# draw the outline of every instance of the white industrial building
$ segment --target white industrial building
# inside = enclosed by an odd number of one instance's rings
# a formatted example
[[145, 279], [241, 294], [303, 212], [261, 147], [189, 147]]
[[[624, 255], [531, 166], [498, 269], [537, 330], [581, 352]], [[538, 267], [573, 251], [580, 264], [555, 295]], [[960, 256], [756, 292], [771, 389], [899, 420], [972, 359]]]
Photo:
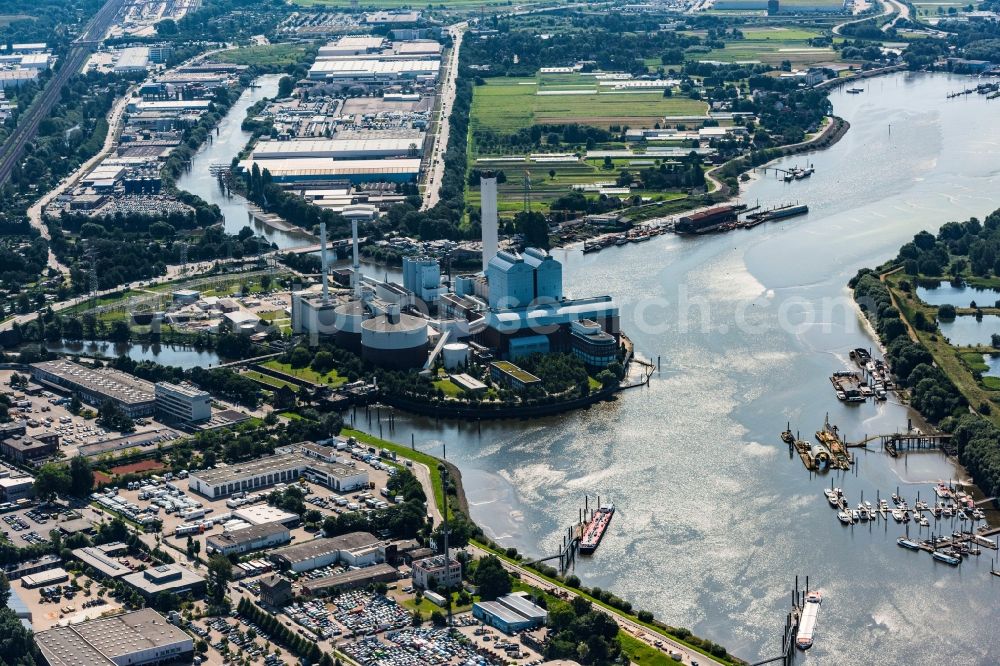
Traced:
[[35, 81], [39, 75], [39, 69], [16, 68], [18, 69], [0, 70], [0, 90], [8, 88], [16, 88], [29, 82]]
[[34, 634], [34, 638], [48, 666], [142, 666], [146, 664], [191, 662], [194, 647], [192, 637], [169, 622], [157, 612], [149, 608], [54, 628]]
[[[394, 138], [362, 139], [353, 138], [347, 139], [303, 139], [284, 141], [261, 141], [254, 148], [251, 159], [256, 161], [277, 159], [300, 158], [329, 158], [341, 160], [359, 160], [390, 157], [418, 157], [422, 152], [426, 134], [420, 132], [411, 137]], [[263, 168], [265, 164], [258, 164]]]
[[[238, 492], [253, 492], [281, 483], [292, 483], [303, 477], [339, 492], [349, 492], [368, 485], [368, 471], [337, 463], [328, 463], [308, 457], [298, 452], [291, 452], [274, 455], [235, 465], [191, 472], [188, 488], [210, 498], [226, 497]], [[270, 522], [287, 522], [286, 517], [298, 518], [293, 513], [285, 516], [259, 517], [242, 518], [255, 524]], [[251, 512], [264, 510], [257, 506], [239, 510]], [[233, 516], [242, 517], [237, 511]]]
[[253, 551], [270, 548], [288, 543], [291, 539], [289, 528], [279, 523], [265, 523], [208, 536], [206, 540], [206, 552], [210, 555], [217, 552], [227, 557], [233, 554], [242, 554]]
[[353, 532], [334, 537], [316, 539], [274, 551], [270, 556], [282, 567], [300, 573], [340, 562], [352, 566], [364, 567], [384, 561], [384, 545], [375, 535], [365, 532]]
[[440, 59], [395, 60], [359, 59], [350, 60], [317, 60], [309, 70], [308, 79], [315, 81], [324, 81], [346, 83], [390, 83], [402, 80], [421, 80], [430, 82], [436, 80], [440, 69]]
[[402, 262], [403, 272], [403, 286], [425, 302], [434, 302], [446, 289], [442, 287], [440, 265], [436, 258], [424, 256], [404, 257]]
[[130, 47], [119, 51], [113, 67], [114, 73], [121, 74], [144, 72], [148, 69], [150, 58], [150, 51], [148, 47]]
[[197, 422], [210, 420], [212, 414], [210, 394], [187, 383], [177, 384], [166, 382], [158, 382], [154, 388], [157, 411], [173, 419], [185, 422]]
[[317, 55], [320, 59], [325, 58], [373, 53], [382, 49], [385, 43], [385, 38], [377, 35], [346, 35], [320, 48]]
[[358, 183], [371, 182], [414, 182], [420, 173], [421, 158], [364, 159], [338, 160], [320, 157], [269, 159], [256, 158], [240, 162], [242, 168], [250, 171], [255, 163], [262, 172], [266, 169], [275, 182], [282, 183], [329, 181]]

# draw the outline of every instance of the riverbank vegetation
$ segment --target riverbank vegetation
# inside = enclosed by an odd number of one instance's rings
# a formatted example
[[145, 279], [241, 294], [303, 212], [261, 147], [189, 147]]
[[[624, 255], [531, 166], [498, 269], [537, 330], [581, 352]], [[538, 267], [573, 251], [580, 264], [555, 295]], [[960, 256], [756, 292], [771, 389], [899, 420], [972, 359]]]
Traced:
[[[974, 481], [987, 497], [996, 496], [1000, 491], [1000, 390], [995, 379], [983, 375], [989, 368], [982, 360], [984, 352], [997, 352], [1000, 335], [984, 341], [976, 359], [970, 350], [955, 347], [941, 331], [940, 322], [955, 319], [957, 304], [929, 305], [920, 299], [916, 289], [920, 282], [938, 284], [944, 281], [980, 283], [996, 279], [1000, 273], [997, 251], [1000, 246], [1000, 213], [998, 209], [982, 221], [950, 222], [942, 226], [937, 235], [921, 232], [901, 248], [898, 256], [876, 272], [864, 269], [851, 282], [856, 301], [871, 321], [886, 348], [886, 357], [901, 384], [909, 390], [913, 407], [943, 430], [952, 433], [959, 460], [969, 471]], [[965, 315], [983, 317], [974, 301], [970, 308], [978, 314]]]

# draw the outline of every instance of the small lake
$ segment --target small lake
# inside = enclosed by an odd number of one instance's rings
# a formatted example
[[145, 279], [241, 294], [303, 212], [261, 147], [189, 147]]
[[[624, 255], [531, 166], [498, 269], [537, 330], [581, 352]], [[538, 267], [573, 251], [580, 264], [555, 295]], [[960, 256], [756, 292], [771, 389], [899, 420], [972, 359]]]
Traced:
[[990, 345], [992, 333], [1000, 333], [1000, 316], [994, 315], [987, 315], [978, 320], [974, 315], [957, 316], [953, 321], [939, 321], [939, 327], [941, 331], [950, 341], [952, 345], [961, 346]]
[[1000, 377], [1000, 355], [984, 354], [983, 357], [985, 363], [989, 369], [981, 374], [987, 376], [995, 376]]
[[974, 302], [981, 307], [994, 305], [1000, 298], [1000, 291], [993, 289], [978, 289], [965, 285], [958, 287], [954, 286], [948, 282], [942, 282], [940, 286], [931, 288], [925, 287], [918, 287], [916, 291], [919, 298], [929, 305], [937, 306], [949, 304], [959, 307], [970, 307], [970, 303]]
[[215, 351], [198, 349], [181, 345], [129, 343], [117, 344], [106, 341], [88, 341], [72, 342], [64, 341], [60, 343], [46, 343], [46, 349], [51, 352], [65, 354], [74, 354], [112, 359], [124, 355], [136, 361], [152, 361], [162, 365], [179, 367], [186, 370], [196, 367], [210, 368], [225, 362]]

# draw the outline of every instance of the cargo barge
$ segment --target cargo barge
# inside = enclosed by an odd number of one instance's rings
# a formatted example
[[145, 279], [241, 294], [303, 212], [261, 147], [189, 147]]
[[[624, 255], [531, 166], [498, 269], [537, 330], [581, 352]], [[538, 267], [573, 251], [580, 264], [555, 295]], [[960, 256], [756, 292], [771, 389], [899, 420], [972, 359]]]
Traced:
[[814, 638], [814, 634], [818, 616], [819, 607], [822, 602], [822, 596], [817, 592], [811, 592], [806, 597], [806, 602], [803, 607], [798, 629], [796, 640], [796, 646], [801, 650], [806, 650], [813, 646]]
[[581, 554], [591, 554], [597, 549], [608, 527], [615, 512], [614, 504], [607, 506], [602, 506], [596, 510], [591, 519], [585, 526], [579, 545], [579, 550]]

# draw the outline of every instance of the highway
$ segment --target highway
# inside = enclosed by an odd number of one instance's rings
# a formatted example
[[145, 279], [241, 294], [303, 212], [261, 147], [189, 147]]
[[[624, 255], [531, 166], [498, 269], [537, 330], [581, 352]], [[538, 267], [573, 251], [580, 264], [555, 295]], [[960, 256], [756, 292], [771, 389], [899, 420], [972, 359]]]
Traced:
[[58, 70], [39, 94], [19, 121], [16, 128], [0, 148], [0, 185], [6, 184], [14, 168], [19, 162], [26, 146], [36, 135], [40, 122], [44, 119], [61, 97], [63, 87], [73, 75], [80, 71], [96, 44], [101, 40], [122, 7], [125, 0], [108, 0], [91, 20], [84, 33], [74, 44], [66, 54]]
[[[897, 3], [892, 0], [883, 3], [883, 12], [879, 15], [868, 15], [861, 18], [853, 19], [836, 25], [831, 29], [834, 35], [840, 36], [842, 28], [848, 25], [860, 23], [871, 20], [875, 18], [889, 16], [895, 12], [899, 12], [898, 7], [903, 7], [906, 11], [908, 16], [909, 9], [900, 3]], [[895, 19], [886, 24], [886, 26], [895, 24], [895, 20], [898, 20], [899, 14]], [[882, 30], [886, 30], [885, 25]]]
[[459, 53], [464, 33], [468, 26], [468, 22], [462, 22], [449, 27], [449, 32], [453, 41], [453, 46], [450, 52], [445, 74], [441, 87], [439, 112], [440, 118], [431, 153], [430, 167], [424, 193], [422, 209], [426, 210], [436, 205], [440, 197], [440, 191], [444, 170], [444, 155], [448, 145], [450, 126], [449, 116], [454, 104], [457, 88]]

